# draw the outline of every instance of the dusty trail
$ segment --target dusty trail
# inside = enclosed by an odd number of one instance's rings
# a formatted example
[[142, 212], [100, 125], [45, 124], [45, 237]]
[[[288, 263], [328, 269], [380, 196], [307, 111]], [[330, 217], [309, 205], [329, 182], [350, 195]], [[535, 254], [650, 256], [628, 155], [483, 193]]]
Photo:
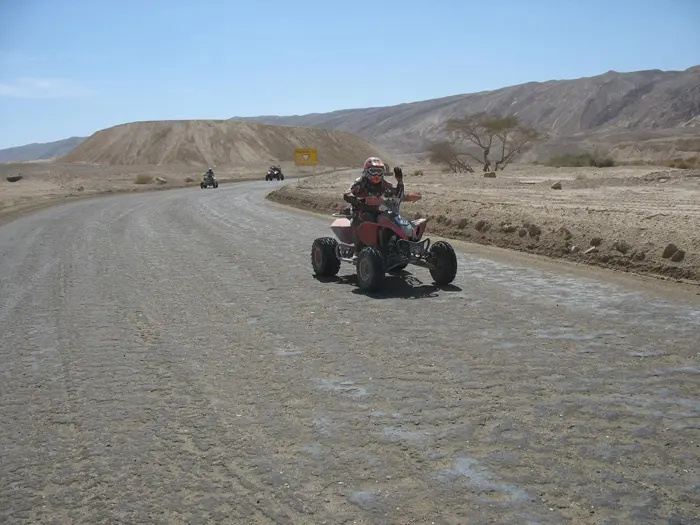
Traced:
[[37, 212], [0, 227], [0, 523], [306, 523], [689, 523], [700, 518], [700, 370], [699, 366], [700, 301], [666, 300], [619, 284], [462, 254], [455, 289], [434, 290], [427, 270], [415, 269], [409, 283], [396, 278], [384, 298], [363, 297], [345, 280], [325, 284], [311, 278], [309, 255], [312, 238], [326, 233], [327, 222], [270, 204], [262, 198], [272, 185], [255, 182], [204, 191], [196, 189], [82, 201]]

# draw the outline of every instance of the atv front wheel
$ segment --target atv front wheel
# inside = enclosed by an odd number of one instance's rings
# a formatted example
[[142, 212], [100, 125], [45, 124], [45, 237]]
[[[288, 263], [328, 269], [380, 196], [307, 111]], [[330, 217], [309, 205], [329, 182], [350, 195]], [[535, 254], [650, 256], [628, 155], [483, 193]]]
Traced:
[[443, 286], [451, 283], [455, 278], [457, 270], [457, 259], [453, 248], [448, 242], [442, 241], [437, 241], [430, 247], [429, 252], [431, 255], [431, 261], [435, 266], [429, 270], [432, 277], [436, 285]]
[[218, 182], [215, 182], [213, 186], [214, 188], [218, 188], [218, 184], [219, 186]]
[[312, 246], [311, 256], [312, 266], [316, 275], [322, 277], [331, 277], [336, 275], [339, 271], [341, 263], [337, 256], [336, 248], [338, 244], [336, 240], [330, 237], [323, 237], [315, 240]]
[[284, 175], [282, 174], [280, 174], [279, 179], [280, 181], [284, 180]]
[[385, 275], [385, 269], [383, 257], [379, 251], [373, 247], [367, 246], [362, 249], [358, 257], [356, 267], [357, 283], [360, 289], [366, 292], [372, 292], [377, 291], [382, 287]]

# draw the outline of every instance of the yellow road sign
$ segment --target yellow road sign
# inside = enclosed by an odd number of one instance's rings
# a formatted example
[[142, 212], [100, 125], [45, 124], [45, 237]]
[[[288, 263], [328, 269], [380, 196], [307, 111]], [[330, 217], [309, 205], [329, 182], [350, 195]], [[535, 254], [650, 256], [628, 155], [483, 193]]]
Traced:
[[294, 157], [295, 159], [295, 164], [298, 166], [315, 166], [318, 164], [317, 155], [317, 149], [295, 149]]

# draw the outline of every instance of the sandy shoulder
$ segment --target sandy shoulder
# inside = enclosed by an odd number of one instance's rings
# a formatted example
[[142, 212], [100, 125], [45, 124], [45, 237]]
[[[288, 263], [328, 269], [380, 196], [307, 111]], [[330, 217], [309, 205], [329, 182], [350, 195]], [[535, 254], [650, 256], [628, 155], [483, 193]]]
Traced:
[[[90, 197], [121, 193], [156, 191], [189, 187], [197, 188], [205, 169], [185, 166], [108, 166], [83, 163], [68, 163], [57, 161], [39, 161], [16, 163], [0, 163], [0, 222], [6, 222], [21, 214], [59, 203]], [[253, 180], [263, 180], [269, 163], [255, 163], [239, 166], [230, 166], [214, 169], [220, 184]], [[309, 176], [315, 172], [300, 172], [290, 161], [281, 165], [284, 173], [291, 177]], [[152, 179], [149, 184], [136, 184], [137, 177], [144, 175]], [[22, 181], [8, 182], [6, 176], [23, 175]], [[321, 173], [330, 172], [333, 168], [317, 167], [316, 172]], [[166, 180], [165, 184], [158, 184], [157, 177]]]
[[[403, 205], [403, 213], [408, 216], [421, 216], [430, 218], [428, 233], [484, 244], [644, 274], [700, 283], [700, 171], [648, 167], [584, 168], [548, 168], [536, 166], [513, 166], [498, 174], [496, 178], [485, 178], [480, 174], [457, 175], [440, 173], [437, 169], [425, 169], [422, 176], [411, 175], [412, 169], [405, 169], [407, 191], [423, 193], [423, 201]], [[341, 194], [354, 179], [350, 174], [333, 174], [305, 179], [270, 193], [269, 198], [273, 201], [315, 211], [334, 211], [345, 207]], [[553, 182], [561, 182], [562, 190], [551, 189]]]

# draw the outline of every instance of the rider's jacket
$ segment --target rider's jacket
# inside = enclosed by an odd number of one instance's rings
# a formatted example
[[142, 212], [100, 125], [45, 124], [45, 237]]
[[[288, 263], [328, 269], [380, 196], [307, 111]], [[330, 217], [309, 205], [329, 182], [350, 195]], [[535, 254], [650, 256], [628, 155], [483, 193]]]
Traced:
[[361, 208], [365, 211], [373, 211], [378, 209], [378, 206], [374, 206], [364, 203], [357, 203], [356, 198], [365, 198], [369, 196], [381, 196], [385, 195], [392, 190], [396, 189], [396, 196], [402, 196], [404, 188], [402, 180], [398, 181], [396, 187], [384, 178], [379, 184], [371, 184], [365, 177], [358, 177], [343, 195], [344, 200], [357, 208]]

